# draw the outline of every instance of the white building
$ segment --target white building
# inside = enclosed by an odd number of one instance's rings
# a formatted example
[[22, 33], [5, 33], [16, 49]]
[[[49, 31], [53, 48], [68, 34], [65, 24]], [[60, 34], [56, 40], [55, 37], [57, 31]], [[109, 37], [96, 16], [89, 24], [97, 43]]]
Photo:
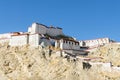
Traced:
[[59, 40], [56, 40], [55, 45], [55, 47], [59, 47], [61, 49], [65, 49], [76, 50], [80, 50], [79, 42], [72, 40], [68, 40], [63, 39]]
[[88, 51], [86, 51], [82, 50], [80, 46], [78, 41], [72, 40], [60, 39], [62, 40], [56, 40], [55, 45], [56, 48], [59, 48], [66, 54], [74, 56], [81, 55], [87, 55], [88, 53]]
[[0, 34], [0, 39], [10, 39], [11, 37], [11, 35], [15, 34], [13, 33], [3, 33], [5, 34]]
[[41, 35], [39, 34], [21, 34], [17, 35], [12, 35], [10, 40], [9, 45], [14, 46], [20, 46], [27, 45], [28, 44], [32, 46], [36, 46], [40, 45], [40, 41]]
[[40, 45], [41, 45], [42, 47], [51, 46], [52, 43], [51, 42], [49, 39], [43, 38], [41, 34], [20, 34], [18, 35], [12, 35], [9, 43], [10, 46], [18, 46], [29, 45], [35, 47], [36, 47]]
[[7, 43], [5, 42], [9, 43], [12, 35], [17, 35], [23, 33], [21, 32], [10, 32], [12, 33], [8, 33], [0, 34], [0, 43]]
[[37, 23], [33, 23], [31, 27], [28, 28], [28, 32], [31, 34], [39, 33], [40, 34], [49, 34], [51, 36], [63, 35], [62, 28], [58, 28], [57, 26], [57, 28], [53, 27], [48, 27], [45, 25]]
[[41, 36], [40, 34], [29, 34], [28, 40], [28, 44], [32, 46], [38, 46], [40, 44], [40, 40]]
[[[28, 28], [28, 32], [24, 33], [22, 32], [18, 32], [10, 33], [0, 34], [0, 43], [9, 42], [9, 45], [12, 46], [20, 46], [29, 44], [29, 45], [33, 46], [37, 46], [42, 45], [43, 47], [48, 45], [48, 46], [52, 45], [56, 47], [58, 47], [63, 50], [83, 50], [83, 49], [80, 48], [82, 47], [96, 47], [100, 45], [106, 44], [111, 42], [112, 41], [108, 38], [104, 38], [92, 40], [79, 41], [73, 40], [64, 39], [58, 40], [52, 39], [48, 37], [47, 38], [49, 39], [46, 39], [45, 35], [43, 34], [47, 34], [51, 36], [52, 38], [58, 35], [64, 35], [62, 31], [62, 28], [48, 27], [46, 25], [35, 23], [33, 23], [31, 27]], [[72, 51], [70, 51], [72, 52], [74, 52]], [[77, 51], [74, 51], [75, 52]]]
[[50, 45], [51, 41], [52, 43], [54, 42], [50, 40], [50, 41], [46, 39], [45, 38], [44, 40], [40, 38], [44, 36], [44, 34], [47, 34], [51, 36], [63, 35], [62, 28], [48, 27], [42, 24], [34, 23], [33, 23], [31, 27], [28, 28], [28, 32], [26, 33], [21, 33], [17, 32], [10, 34], [4, 34], [0, 35], [0, 38], [7, 38], [5, 37], [9, 38], [9, 45], [14, 46], [20, 46], [28, 44], [32, 46], [36, 46], [46, 44]]

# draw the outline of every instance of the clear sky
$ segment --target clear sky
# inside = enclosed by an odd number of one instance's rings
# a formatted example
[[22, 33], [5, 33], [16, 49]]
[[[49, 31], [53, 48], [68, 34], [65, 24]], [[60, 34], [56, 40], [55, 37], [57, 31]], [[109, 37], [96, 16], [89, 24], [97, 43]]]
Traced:
[[114, 40], [120, 41], [120, 0], [0, 0], [0, 33], [12, 32], [21, 31], [27, 31], [27, 28], [34, 22], [36, 22], [44, 24], [48, 26], [52, 25], [55, 26], [62, 27], [65, 34], [75, 37], [79, 40], [94, 39], [96, 38], [109, 37]]

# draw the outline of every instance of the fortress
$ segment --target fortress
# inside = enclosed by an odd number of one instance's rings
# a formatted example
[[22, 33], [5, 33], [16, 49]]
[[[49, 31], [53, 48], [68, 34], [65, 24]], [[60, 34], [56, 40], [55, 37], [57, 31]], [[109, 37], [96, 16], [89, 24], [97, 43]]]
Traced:
[[0, 34], [0, 43], [8, 42], [10, 46], [19, 46], [28, 45], [36, 47], [40, 45], [43, 47], [48, 46], [53, 46], [69, 52], [70, 50], [79, 52], [85, 48], [97, 47], [99, 46], [113, 42], [113, 41], [108, 38], [102, 38], [93, 40], [89, 40], [79, 41], [73, 39], [65, 38], [62, 37], [58, 39], [56, 37], [61, 35], [64, 36], [65, 36], [62, 31], [62, 28], [56, 27], [51, 26], [49, 27], [45, 25], [37, 23], [33, 23], [31, 26], [31, 27], [28, 28], [28, 32], [14, 32], [10, 33]]
[[45, 25], [37, 23], [33, 23], [31, 27], [28, 28], [28, 32], [31, 34], [37, 34], [35, 33], [44, 34], [49, 34], [51, 36], [63, 35], [62, 28], [50, 26], [51, 27], [48, 27]]

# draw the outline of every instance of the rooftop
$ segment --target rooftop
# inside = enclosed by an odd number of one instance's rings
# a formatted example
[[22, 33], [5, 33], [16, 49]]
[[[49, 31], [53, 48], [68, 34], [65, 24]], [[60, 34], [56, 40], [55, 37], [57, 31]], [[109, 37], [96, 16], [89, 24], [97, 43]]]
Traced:
[[43, 24], [35, 22], [35, 24], [45, 26], [43, 27], [50, 28], [59, 29], [63, 29], [62, 28], [58, 27], [49, 26], [51, 27], [49, 27]]

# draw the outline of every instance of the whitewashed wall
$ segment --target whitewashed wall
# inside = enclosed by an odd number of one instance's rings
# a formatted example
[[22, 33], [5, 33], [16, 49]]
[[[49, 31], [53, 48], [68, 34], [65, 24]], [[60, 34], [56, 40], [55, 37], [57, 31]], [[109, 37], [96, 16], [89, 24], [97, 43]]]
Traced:
[[55, 42], [55, 47], [60, 47], [62, 49], [67, 49], [80, 50], [80, 47], [78, 42], [77, 42], [66, 40], [61, 39], [61, 40]]
[[42, 37], [38, 34], [32, 34], [30, 35], [29, 36], [29, 44], [32, 46], [38, 46], [40, 43], [40, 37]]
[[55, 42], [55, 46], [56, 48], [60, 48], [60, 44], [59, 40], [56, 40]]
[[62, 35], [63, 34], [62, 29], [56, 28], [47, 27], [47, 26], [41, 24], [35, 23], [33, 23], [31, 27], [28, 28], [28, 32], [30, 32], [32, 34], [38, 33], [41, 34], [48, 34], [52, 36]]
[[63, 49], [69, 49], [80, 50], [80, 47], [78, 43], [75, 44], [75, 42], [70, 41], [67, 41], [63, 42], [62, 46], [63, 44]]
[[3, 34], [0, 34], [0, 39], [12, 38], [11, 37], [12, 33], [7, 33]]
[[38, 33], [41, 34], [46, 34], [47, 28], [43, 25], [41, 25], [37, 23], [33, 23], [32, 25], [33, 26], [28, 28], [28, 32], [30, 32], [32, 34]]
[[9, 45], [14, 46], [20, 46], [28, 44], [28, 35], [21, 35], [17, 36], [13, 36], [11, 37]]
[[[89, 40], [85, 40], [84, 43], [85, 41], [85, 46], [93, 47], [97, 46], [95, 47], [105, 44], [110, 43], [110, 42], [109, 38], [100, 38], [102, 39]], [[80, 42], [82, 46], [82, 41], [80, 41]]]

